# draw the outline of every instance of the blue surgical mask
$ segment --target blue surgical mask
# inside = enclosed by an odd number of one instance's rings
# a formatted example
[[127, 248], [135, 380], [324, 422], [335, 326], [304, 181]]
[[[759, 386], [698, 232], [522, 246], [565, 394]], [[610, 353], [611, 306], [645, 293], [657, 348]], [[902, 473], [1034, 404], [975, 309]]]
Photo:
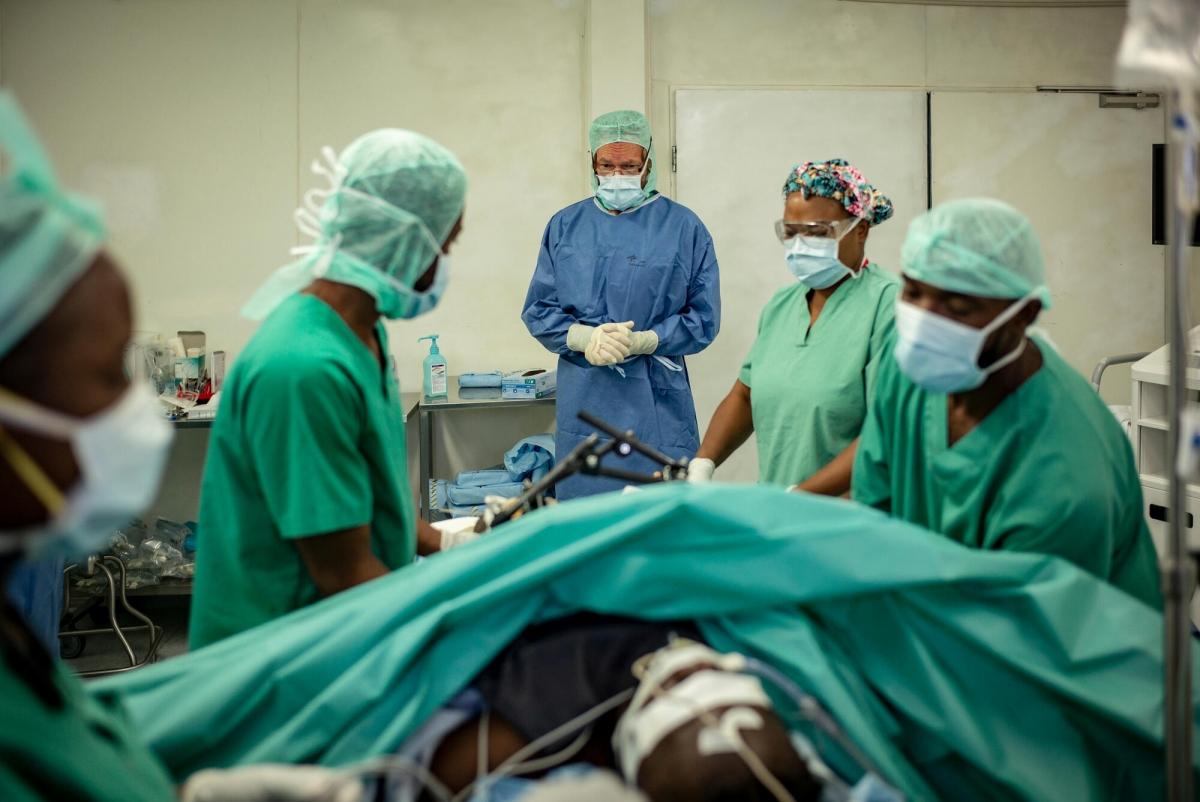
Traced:
[[596, 194], [606, 208], [616, 211], [626, 211], [640, 204], [646, 200], [647, 194], [642, 186], [642, 175], [636, 175], [630, 176], [620, 175], [597, 176], [598, 184]]
[[904, 301], [897, 301], [895, 320], [897, 339], [894, 354], [901, 371], [916, 384], [931, 392], [948, 394], [970, 391], [980, 386], [992, 374], [1019, 358], [1025, 347], [1025, 337], [1017, 348], [985, 368], [979, 366], [978, 361], [988, 337], [1016, 315], [1033, 296], [1029, 295], [1015, 302], [986, 326], [979, 329], [957, 322]]
[[381, 297], [378, 304], [378, 311], [389, 319], [411, 319], [430, 312], [436, 307], [444, 293], [449, 281], [450, 256], [440, 252], [437, 258], [437, 268], [432, 285], [424, 292], [418, 292], [395, 282], [388, 293], [384, 293], [386, 301]]
[[824, 289], [832, 286], [847, 276], [858, 276], [839, 260], [838, 255], [840, 240], [857, 225], [858, 221], [836, 238], [796, 236], [792, 241], [786, 254], [787, 268], [800, 282], [813, 289]]

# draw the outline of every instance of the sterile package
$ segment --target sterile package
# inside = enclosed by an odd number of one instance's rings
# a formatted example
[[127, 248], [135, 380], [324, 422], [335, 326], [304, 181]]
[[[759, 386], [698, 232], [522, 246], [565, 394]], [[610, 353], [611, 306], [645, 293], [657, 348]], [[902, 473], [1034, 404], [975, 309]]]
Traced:
[[502, 382], [502, 397], [507, 399], [542, 398], [554, 394], [556, 387], [556, 371], [549, 371], [538, 369], [536, 370], [511, 372], [504, 375]]
[[461, 374], [458, 380], [460, 388], [500, 388], [502, 385], [503, 374], [499, 371], [491, 371], [489, 372], [474, 372]]

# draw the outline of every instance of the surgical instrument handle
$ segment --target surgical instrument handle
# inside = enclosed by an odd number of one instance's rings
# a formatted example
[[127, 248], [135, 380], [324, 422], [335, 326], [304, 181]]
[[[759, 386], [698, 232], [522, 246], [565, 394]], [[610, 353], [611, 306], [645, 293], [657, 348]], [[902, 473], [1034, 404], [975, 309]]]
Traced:
[[632, 430], [621, 432], [584, 410], [578, 413], [578, 418], [599, 431], [612, 437], [614, 441], [626, 444], [631, 448], [664, 467], [664, 479], [682, 478], [686, 474], [687, 460], [673, 458], [642, 442], [636, 437]]

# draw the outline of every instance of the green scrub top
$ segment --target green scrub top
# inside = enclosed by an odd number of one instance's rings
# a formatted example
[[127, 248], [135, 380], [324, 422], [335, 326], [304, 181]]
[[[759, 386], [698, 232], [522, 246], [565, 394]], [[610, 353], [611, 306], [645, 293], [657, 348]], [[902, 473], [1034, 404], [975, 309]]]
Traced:
[[[403, 412], [395, 372], [384, 367], [330, 306], [310, 295], [298, 294], [281, 304], [264, 322], [231, 368], [212, 435], [202, 484], [190, 642], [194, 649], [261, 624], [319, 600], [318, 592], [291, 540], [370, 524], [372, 552], [392, 570], [413, 561], [416, 519], [407, 471]], [[381, 324], [376, 329], [382, 354], [388, 355], [387, 333]]]
[[49, 681], [57, 693], [57, 705], [42, 697], [13, 669], [17, 657], [0, 644], [0, 770], [0, 801], [19, 802], [71, 800], [75, 802], [172, 802], [175, 798], [173, 787], [163, 766], [136, 736], [119, 705], [110, 697], [86, 694], [81, 683], [56, 663]]
[[1142, 512], [1142, 494], [1129, 440], [1096, 392], [1046, 342], [1034, 339], [1045, 361], [1039, 370], [956, 443], [948, 447], [946, 395], [924, 391], [903, 374], [889, 351], [880, 368], [876, 389], [858, 447], [852, 482], [852, 498], [976, 548], [1036, 552], [1060, 556], [1153, 606], [1160, 606], [1156, 553]]
[[807, 298], [810, 289], [799, 282], [780, 290], [768, 303], [760, 316], [758, 335], [741, 370], [739, 380], [751, 389], [752, 416], [758, 447], [760, 482], [789, 485], [804, 481], [838, 455], [859, 435], [883, 346], [892, 328], [899, 280], [876, 266], [866, 265], [858, 277], [840, 284], [812, 326]]

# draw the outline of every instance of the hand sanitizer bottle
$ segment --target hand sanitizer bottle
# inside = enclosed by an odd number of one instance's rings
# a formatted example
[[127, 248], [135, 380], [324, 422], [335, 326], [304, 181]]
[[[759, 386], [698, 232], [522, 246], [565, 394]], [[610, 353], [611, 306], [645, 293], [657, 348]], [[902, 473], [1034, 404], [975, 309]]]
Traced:
[[446, 398], [448, 394], [448, 381], [447, 362], [440, 352], [437, 342], [440, 335], [434, 334], [418, 338], [418, 342], [426, 340], [431, 340], [430, 352], [423, 362], [423, 391], [426, 398]]

